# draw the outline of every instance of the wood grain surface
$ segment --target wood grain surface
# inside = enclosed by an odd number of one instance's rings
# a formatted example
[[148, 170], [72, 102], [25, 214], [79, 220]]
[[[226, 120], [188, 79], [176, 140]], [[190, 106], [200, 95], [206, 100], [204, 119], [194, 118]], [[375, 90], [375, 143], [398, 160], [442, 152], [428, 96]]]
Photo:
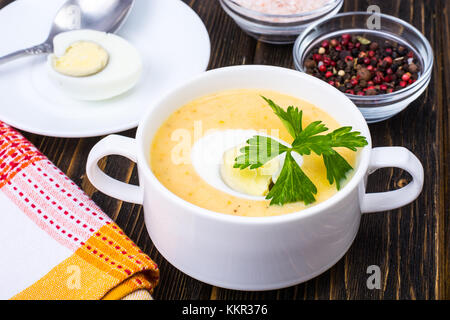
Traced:
[[[155, 293], [155, 299], [403, 299], [450, 299], [449, 271], [450, 237], [449, 233], [450, 215], [448, 207], [449, 155], [449, 115], [448, 108], [450, 96], [450, 1], [421, 1], [415, 0], [371, 1], [346, 0], [341, 11], [365, 11], [369, 5], [377, 4], [384, 13], [393, 15], [412, 23], [428, 38], [435, 52], [435, 67], [428, 90], [402, 113], [387, 121], [370, 126], [375, 146], [403, 146], [413, 151], [424, 164], [426, 178], [423, 193], [415, 202], [399, 210], [362, 216], [360, 231], [353, 245], [345, 256], [333, 268], [316, 278], [300, 285], [281, 290], [262, 292], [247, 292], [226, 290], [210, 286], [187, 276], [170, 265], [157, 251], [147, 233], [144, 224], [142, 207], [113, 199], [97, 191], [89, 182], [85, 174], [86, 159], [90, 150], [102, 137], [83, 139], [65, 139], [40, 136], [24, 132], [25, 136], [31, 141], [55, 164], [86, 191], [101, 208], [147, 253], [159, 264], [161, 271], [161, 282]], [[274, 46], [258, 42], [243, 33], [223, 11], [217, 0], [185, 0], [202, 18], [210, 34], [212, 46], [210, 69], [232, 65], [247, 64], [266, 64], [293, 68], [292, 46]], [[383, 191], [395, 189], [407, 183], [410, 177], [399, 169], [386, 169], [373, 174], [369, 180], [369, 191]], [[114, 178], [136, 184], [138, 180], [135, 164], [121, 157], [112, 156], [101, 160], [101, 167]], [[368, 275], [365, 270], [371, 265], [380, 265], [382, 276], [381, 290], [369, 290], [366, 285]], [[130, 130], [120, 134], [133, 137], [136, 130]], [[0, 8], [8, 4], [11, 0], [0, 0]]]

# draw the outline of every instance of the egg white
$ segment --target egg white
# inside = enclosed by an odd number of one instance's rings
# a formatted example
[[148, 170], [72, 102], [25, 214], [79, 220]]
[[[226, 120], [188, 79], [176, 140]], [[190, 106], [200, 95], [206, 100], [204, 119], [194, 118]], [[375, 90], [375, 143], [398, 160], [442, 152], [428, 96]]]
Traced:
[[[142, 59], [137, 49], [124, 39], [116, 35], [92, 30], [76, 30], [59, 34], [53, 39], [54, 47], [54, 54], [49, 55], [47, 63], [49, 76], [56, 84], [61, 89], [67, 94], [75, 99], [92, 101], [109, 99], [124, 93], [128, 91], [137, 84], [141, 76], [143, 68], [143, 64]], [[98, 44], [108, 52], [109, 60], [105, 68], [101, 71], [93, 75], [84, 77], [75, 77], [64, 75], [56, 71], [53, 67], [53, 58], [63, 56], [70, 45], [79, 41], [91, 41]]]

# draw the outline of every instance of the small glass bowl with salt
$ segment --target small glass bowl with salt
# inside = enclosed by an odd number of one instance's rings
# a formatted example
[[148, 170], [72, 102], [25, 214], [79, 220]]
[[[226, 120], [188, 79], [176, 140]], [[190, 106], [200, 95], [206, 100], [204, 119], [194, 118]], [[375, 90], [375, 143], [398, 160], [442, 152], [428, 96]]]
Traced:
[[295, 42], [296, 38], [310, 25], [322, 19], [334, 16], [339, 11], [343, 4], [343, 0], [219, 0], [222, 7], [227, 14], [249, 35], [260, 41], [275, 44], [289, 44]]

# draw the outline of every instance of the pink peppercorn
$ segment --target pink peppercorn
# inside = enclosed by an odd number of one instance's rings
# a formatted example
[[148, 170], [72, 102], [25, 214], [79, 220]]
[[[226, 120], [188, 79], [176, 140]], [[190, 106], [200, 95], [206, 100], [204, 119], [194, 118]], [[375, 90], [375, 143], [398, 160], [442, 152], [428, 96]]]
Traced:
[[380, 84], [382, 81], [381, 77], [377, 76], [375, 76], [374, 79], [374, 83], [376, 84]]
[[318, 54], [314, 54], [313, 57], [313, 58], [316, 62], [320, 61], [324, 60], [323, 59], [322, 55]]
[[342, 37], [343, 40], [350, 41], [351, 39], [351, 35], [349, 34], [343, 34]]
[[384, 61], [390, 65], [391, 65], [393, 61], [391, 57], [387, 56], [389, 57], [386, 57], [382, 60]]
[[412, 75], [408, 72], [409, 73], [405, 73], [402, 77], [402, 80], [405, 81], [406, 81], [410, 80], [411, 76]]

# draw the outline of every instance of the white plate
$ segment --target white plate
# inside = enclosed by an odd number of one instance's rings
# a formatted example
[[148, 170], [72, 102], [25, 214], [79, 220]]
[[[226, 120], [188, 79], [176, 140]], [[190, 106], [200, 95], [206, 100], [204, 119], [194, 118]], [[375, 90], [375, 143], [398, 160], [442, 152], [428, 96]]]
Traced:
[[[102, 135], [125, 130], [135, 127], [149, 106], [149, 101], [157, 99], [171, 88], [206, 70], [210, 55], [210, 42], [208, 33], [202, 21], [193, 10], [180, 0], [137, 0], [127, 21], [118, 33], [136, 46], [143, 56], [145, 67], [140, 83], [129, 92], [116, 98], [100, 102], [88, 102], [73, 100], [57, 89], [47, 76], [45, 56], [25, 58], [0, 66], [0, 120], [22, 130], [38, 134], [61, 137], [86, 137]], [[54, 17], [58, 9], [66, 0], [17, 0], [0, 11], [0, 55], [44, 42]]]

